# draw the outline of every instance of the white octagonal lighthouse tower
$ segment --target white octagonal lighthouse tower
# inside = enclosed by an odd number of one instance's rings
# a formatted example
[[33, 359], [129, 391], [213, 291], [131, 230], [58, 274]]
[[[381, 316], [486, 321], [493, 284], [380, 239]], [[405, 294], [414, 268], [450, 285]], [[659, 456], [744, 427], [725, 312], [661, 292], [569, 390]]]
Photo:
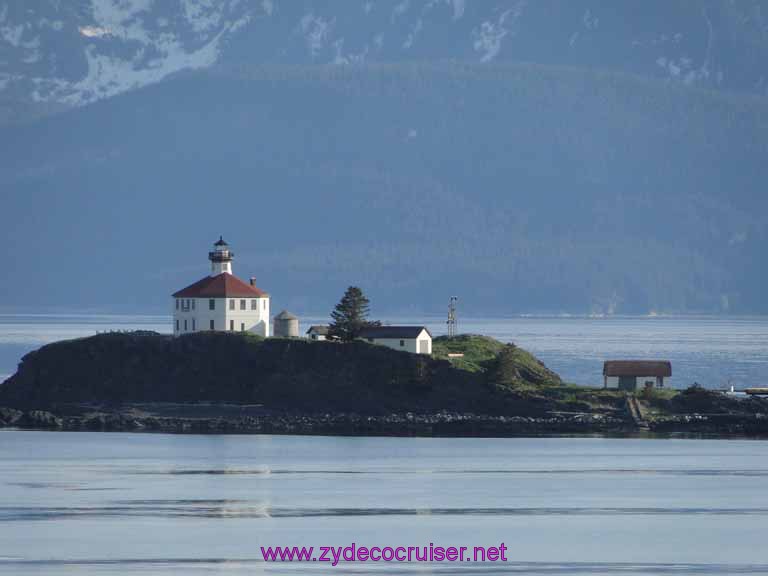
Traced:
[[221, 236], [208, 256], [211, 263], [211, 274], [173, 294], [173, 309], [174, 336], [201, 331], [220, 331], [249, 332], [265, 337], [269, 337], [270, 296], [256, 286], [254, 277], [247, 284], [232, 274], [232, 262], [234, 255], [230, 250], [228, 245]]

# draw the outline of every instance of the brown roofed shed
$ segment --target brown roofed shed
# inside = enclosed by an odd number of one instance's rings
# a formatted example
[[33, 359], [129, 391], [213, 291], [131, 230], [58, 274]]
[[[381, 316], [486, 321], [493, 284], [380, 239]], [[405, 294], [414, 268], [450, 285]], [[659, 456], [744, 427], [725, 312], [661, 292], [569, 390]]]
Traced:
[[605, 362], [603, 372], [604, 376], [613, 377], [641, 377], [645, 376], [660, 377], [671, 377], [672, 371], [670, 361], [630, 360], [614, 360]]

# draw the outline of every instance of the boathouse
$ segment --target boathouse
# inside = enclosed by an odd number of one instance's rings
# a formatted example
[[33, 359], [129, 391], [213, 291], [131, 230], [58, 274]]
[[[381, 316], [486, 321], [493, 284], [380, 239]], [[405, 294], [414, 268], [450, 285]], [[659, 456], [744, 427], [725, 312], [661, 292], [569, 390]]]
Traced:
[[664, 388], [664, 378], [670, 378], [672, 373], [670, 361], [642, 360], [613, 360], [605, 361], [603, 370], [604, 382], [604, 388], [616, 388], [624, 390], [635, 390], [648, 387], [657, 388]]

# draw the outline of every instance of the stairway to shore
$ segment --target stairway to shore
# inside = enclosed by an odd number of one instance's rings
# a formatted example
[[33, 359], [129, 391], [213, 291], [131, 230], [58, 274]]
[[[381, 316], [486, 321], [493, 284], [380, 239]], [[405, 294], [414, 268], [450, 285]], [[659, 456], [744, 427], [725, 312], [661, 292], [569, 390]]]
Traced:
[[627, 394], [626, 399], [627, 410], [630, 416], [639, 430], [649, 430], [650, 428], [648, 422], [644, 417], [639, 403], [636, 397], [632, 394]]

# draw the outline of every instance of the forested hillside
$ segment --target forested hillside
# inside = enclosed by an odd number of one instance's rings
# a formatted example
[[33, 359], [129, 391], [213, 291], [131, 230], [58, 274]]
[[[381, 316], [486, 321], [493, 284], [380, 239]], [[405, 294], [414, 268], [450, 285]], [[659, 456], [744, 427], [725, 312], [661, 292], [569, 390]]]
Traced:
[[439, 62], [339, 67], [229, 66], [193, 73], [58, 116], [0, 127], [0, 185], [4, 195], [0, 221], [6, 239], [0, 252], [15, 281], [0, 284], [4, 307], [46, 303], [55, 306], [165, 310], [168, 294], [207, 272], [205, 254], [211, 241], [223, 233], [236, 251], [235, 273], [255, 276], [280, 307], [325, 313], [348, 284], [360, 284], [371, 296], [375, 312], [442, 311], [448, 295], [459, 294], [466, 313], [548, 311], [599, 312], [704, 311], [746, 313], [767, 311], [768, 273], [762, 263], [766, 244], [768, 108], [765, 98], [722, 94], [619, 73], [519, 64], [470, 64]]

